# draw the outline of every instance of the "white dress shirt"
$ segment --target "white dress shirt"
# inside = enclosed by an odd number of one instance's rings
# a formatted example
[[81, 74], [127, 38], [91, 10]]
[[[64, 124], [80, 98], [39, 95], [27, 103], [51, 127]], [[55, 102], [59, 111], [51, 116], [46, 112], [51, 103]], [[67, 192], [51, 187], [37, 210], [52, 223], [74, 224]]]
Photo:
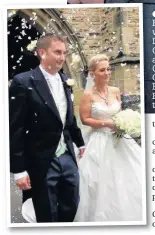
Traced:
[[[65, 126], [66, 120], [67, 106], [67, 102], [65, 93], [64, 89], [59, 73], [57, 73], [54, 75], [52, 75], [45, 71], [40, 64], [40, 68], [46, 80], [49, 87], [51, 93], [53, 97], [57, 108], [62, 122], [63, 123], [63, 127]], [[59, 142], [58, 146], [56, 150], [56, 156], [58, 157], [63, 153], [64, 153], [67, 148], [65, 143], [63, 133], [61, 134], [61, 138]]]

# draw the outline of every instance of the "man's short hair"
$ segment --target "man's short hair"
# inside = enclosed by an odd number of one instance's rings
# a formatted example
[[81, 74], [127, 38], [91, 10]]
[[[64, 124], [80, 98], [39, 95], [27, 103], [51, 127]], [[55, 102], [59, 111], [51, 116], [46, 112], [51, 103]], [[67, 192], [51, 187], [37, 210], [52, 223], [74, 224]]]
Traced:
[[39, 52], [38, 54], [39, 49], [45, 49], [45, 50], [49, 48], [51, 46], [51, 42], [54, 41], [59, 41], [64, 42], [65, 46], [67, 43], [67, 41], [65, 36], [60, 35], [51, 33], [48, 33], [43, 36], [41, 36], [37, 42], [36, 46], [36, 50], [38, 58], [40, 59]]

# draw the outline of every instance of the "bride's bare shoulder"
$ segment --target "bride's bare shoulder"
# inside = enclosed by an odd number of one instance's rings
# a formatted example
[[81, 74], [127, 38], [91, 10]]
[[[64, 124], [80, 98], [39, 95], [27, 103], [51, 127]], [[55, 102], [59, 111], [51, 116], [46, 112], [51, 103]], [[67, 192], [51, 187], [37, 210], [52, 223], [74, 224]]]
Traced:
[[90, 88], [86, 90], [85, 90], [82, 96], [81, 101], [82, 102], [87, 102], [88, 101], [89, 102], [92, 98], [93, 90], [94, 89]]

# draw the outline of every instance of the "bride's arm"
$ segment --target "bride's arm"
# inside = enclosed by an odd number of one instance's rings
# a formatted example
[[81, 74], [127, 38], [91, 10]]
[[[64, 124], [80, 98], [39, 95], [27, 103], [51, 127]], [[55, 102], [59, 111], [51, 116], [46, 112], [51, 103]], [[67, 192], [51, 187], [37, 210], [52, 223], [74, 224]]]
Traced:
[[120, 111], [122, 108], [122, 103], [121, 98], [120, 89], [118, 88], [116, 88], [116, 98], [120, 104], [121, 106]]
[[87, 92], [85, 92], [81, 100], [80, 105], [79, 111], [80, 113], [80, 117], [83, 124], [86, 125], [96, 128], [100, 128], [104, 126], [104, 127], [108, 127], [112, 129], [114, 128], [114, 125], [112, 120], [105, 120], [107, 121], [102, 120], [98, 120], [91, 117], [91, 94]]
[[121, 105], [121, 100], [120, 89], [118, 88], [116, 88], [116, 98]]

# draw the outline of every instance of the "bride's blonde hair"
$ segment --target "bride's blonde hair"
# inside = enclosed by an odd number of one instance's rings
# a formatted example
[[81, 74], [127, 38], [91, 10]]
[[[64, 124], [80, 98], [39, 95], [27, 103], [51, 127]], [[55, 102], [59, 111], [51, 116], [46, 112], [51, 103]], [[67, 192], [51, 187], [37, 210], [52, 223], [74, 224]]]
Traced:
[[109, 61], [109, 57], [108, 59], [107, 55], [103, 54], [99, 54], [97, 55], [96, 55], [92, 57], [91, 58], [88, 63], [88, 69], [90, 73], [95, 70], [98, 63], [102, 61]]

